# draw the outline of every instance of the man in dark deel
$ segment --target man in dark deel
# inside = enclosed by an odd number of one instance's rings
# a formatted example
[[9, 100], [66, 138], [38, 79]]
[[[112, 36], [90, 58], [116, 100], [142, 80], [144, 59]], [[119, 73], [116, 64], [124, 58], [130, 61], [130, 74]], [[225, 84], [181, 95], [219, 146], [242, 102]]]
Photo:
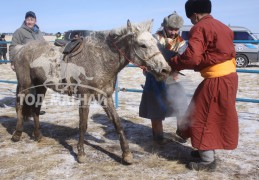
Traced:
[[186, 15], [194, 25], [190, 31], [188, 46], [186, 50], [183, 54], [172, 58], [169, 65], [174, 69], [178, 70], [189, 69], [200, 72], [204, 79], [197, 88], [192, 99], [187, 111], [185, 122], [185, 126], [179, 130], [179, 135], [185, 138], [191, 138], [192, 146], [199, 151], [192, 151], [192, 156], [200, 157], [200, 162], [190, 162], [187, 166], [191, 169], [197, 170], [214, 171], [216, 168], [215, 149], [219, 149], [232, 150], [236, 148], [238, 143], [238, 120], [236, 108], [236, 98], [238, 83], [238, 77], [236, 72], [235, 51], [233, 40], [234, 35], [230, 28], [214, 18], [210, 15], [211, 11], [211, 0], [188, 0], [185, 5]]

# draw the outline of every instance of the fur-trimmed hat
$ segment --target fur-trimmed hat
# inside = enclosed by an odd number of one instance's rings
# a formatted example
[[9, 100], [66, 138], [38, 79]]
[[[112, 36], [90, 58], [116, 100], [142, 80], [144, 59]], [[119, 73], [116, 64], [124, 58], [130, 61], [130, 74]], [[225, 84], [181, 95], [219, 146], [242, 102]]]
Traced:
[[182, 27], [184, 22], [183, 18], [176, 13], [176, 11], [173, 11], [175, 12], [171, 14], [164, 18], [163, 23], [160, 25], [164, 27], [176, 28], [180, 28]]
[[186, 16], [189, 18], [195, 13], [209, 13], [210, 15], [211, 11], [211, 1], [209, 0], [188, 0], [185, 5]]

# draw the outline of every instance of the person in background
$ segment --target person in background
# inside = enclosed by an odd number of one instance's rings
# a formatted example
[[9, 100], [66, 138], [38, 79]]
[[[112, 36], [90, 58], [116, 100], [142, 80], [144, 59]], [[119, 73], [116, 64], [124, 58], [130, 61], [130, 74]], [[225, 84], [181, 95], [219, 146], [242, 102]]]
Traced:
[[61, 39], [59, 40], [64, 39], [64, 36], [59, 32], [57, 33], [56, 33], [55, 37], [56, 35], [56, 39]]
[[[17, 45], [23, 45], [27, 43], [32, 41], [39, 40], [45, 41], [45, 40], [41, 31], [40, 30], [38, 25], [36, 24], [37, 22], [36, 14], [34, 12], [30, 11], [28, 11], [25, 15], [25, 19], [22, 24], [21, 27], [16, 30], [13, 35], [11, 44], [9, 48], [9, 52], [11, 64], [11, 68], [15, 71], [14, 65], [12, 59], [12, 49]], [[32, 94], [35, 94], [35, 89], [32, 88], [31, 91]], [[45, 114], [45, 111], [40, 111], [40, 115]]]
[[[139, 116], [145, 118], [151, 119], [152, 130], [153, 136], [153, 140], [159, 144], [164, 144], [168, 141], [164, 137], [162, 120], [163, 121], [166, 117], [170, 117], [174, 115], [177, 117], [177, 129], [180, 121], [187, 107], [187, 101], [184, 89], [183, 88], [180, 83], [176, 81], [178, 74], [177, 72], [173, 72], [171, 76], [171, 80], [163, 81], [157, 81], [151, 73], [145, 72], [144, 73], [146, 76], [145, 86], [143, 88], [143, 92], [140, 104], [139, 111]], [[183, 25], [183, 19], [175, 12], [166, 17], [161, 25], [162, 29], [158, 31], [155, 35], [155, 37], [158, 41], [158, 45], [161, 52], [167, 61], [172, 57], [176, 55], [175, 51], [182, 50], [186, 48], [186, 44], [184, 40], [178, 35], [179, 30]]]
[[54, 45], [63, 47], [69, 42], [65, 40], [63, 35], [59, 32], [57, 34], [56, 32], [56, 36], [55, 34], [56, 38], [54, 44]]
[[[2, 34], [0, 40], [1, 41], [0, 48], [0, 59], [1, 61], [3, 56], [3, 60], [7, 60], [6, 54], [7, 52], [7, 44], [5, 38], [5, 34]], [[5, 64], [7, 64], [6, 62]]]
[[80, 37], [79, 33], [75, 33], [73, 39], [79, 39]]
[[[42, 33], [39, 28], [40, 27], [36, 24], [37, 22], [36, 15], [34, 12], [30, 11], [28, 11], [25, 15], [25, 19], [22, 24], [21, 27], [16, 30], [13, 35], [11, 44], [9, 48], [9, 54], [13, 54], [11, 52], [15, 45], [23, 45], [31, 41], [38, 40], [44, 40], [43, 34]], [[12, 57], [10, 57], [11, 64], [11, 68], [15, 71], [14, 66], [12, 61]]]
[[234, 34], [228, 26], [213, 18], [210, 14], [212, 5], [210, 0], [188, 0], [185, 5], [186, 15], [194, 25], [190, 31], [188, 46], [186, 50], [183, 54], [172, 58], [169, 63], [171, 68], [179, 71], [183, 69], [192, 69], [199, 72], [204, 79], [197, 88], [192, 99], [187, 111], [186, 118], [184, 122], [186, 126], [182, 126], [179, 130], [179, 135], [185, 138], [191, 138], [192, 146], [198, 151], [192, 151], [191, 155], [200, 158], [198, 162], [189, 162], [188, 167], [193, 170], [215, 171], [216, 167], [215, 150], [218, 149], [232, 150], [236, 148], [238, 143], [238, 118], [236, 108], [236, 98], [238, 83], [238, 77], [236, 72], [235, 51], [233, 40]]

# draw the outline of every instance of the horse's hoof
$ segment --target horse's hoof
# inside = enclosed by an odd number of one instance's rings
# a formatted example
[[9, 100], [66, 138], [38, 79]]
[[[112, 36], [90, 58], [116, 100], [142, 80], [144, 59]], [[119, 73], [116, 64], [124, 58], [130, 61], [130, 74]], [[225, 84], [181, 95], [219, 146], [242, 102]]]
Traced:
[[21, 134], [22, 133], [18, 133], [16, 130], [15, 132], [12, 136], [11, 140], [14, 142], [18, 142], [20, 140]]
[[81, 154], [83, 155], [78, 155], [77, 158], [79, 163], [85, 163], [87, 159], [85, 154]]
[[127, 152], [129, 153], [123, 153], [122, 158], [123, 156], [123, 160], [125, 164], [129, 165], [133, 163], [133, 156], [131, 152]]
[[40, 142], [41, 141], [43, 136], [41, 132], [35, 133], [34, 131], [34, 140], [38, 142]]

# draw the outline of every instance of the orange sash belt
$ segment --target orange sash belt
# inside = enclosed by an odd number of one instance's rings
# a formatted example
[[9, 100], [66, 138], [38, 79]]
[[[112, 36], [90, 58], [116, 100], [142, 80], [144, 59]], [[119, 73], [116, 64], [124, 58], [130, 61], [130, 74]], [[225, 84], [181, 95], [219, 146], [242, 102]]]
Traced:
[[223, 76], [228, 75], [234, 72], [236, 72], [236, 63], [235, 58], [230, 59], [232, 60], [228, 60], [222, 63], [216, 64], [203, 69], [203, 70], [200, 71], [202, 77], [205, 78], [214, 78]]

